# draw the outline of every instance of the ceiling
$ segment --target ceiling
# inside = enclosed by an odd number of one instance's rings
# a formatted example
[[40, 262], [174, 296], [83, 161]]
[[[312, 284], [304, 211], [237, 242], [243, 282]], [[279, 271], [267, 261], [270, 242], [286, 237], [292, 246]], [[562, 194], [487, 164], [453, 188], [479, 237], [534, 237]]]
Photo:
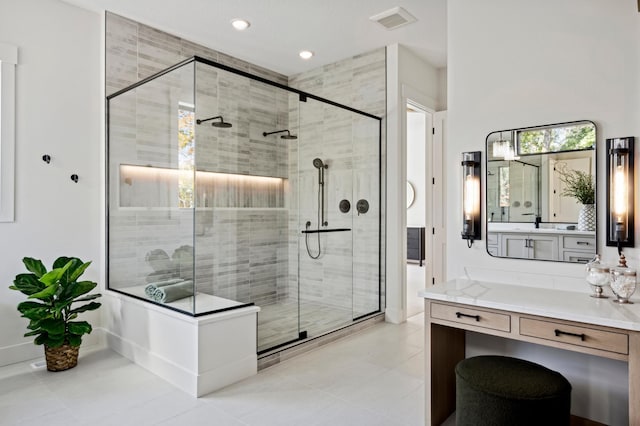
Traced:
[[[402, 44], [423, 60], [438, 68], [446, 67], [446, 0], [185, 0], [175, 1], [147, 0], [62, 0], [93, 11], [107, 10], [283, 74], [289, 76], [384, 46], [396, 43]], [[418, 21], [393, 30], [388, 30], [368, 18], [397, 6], [402, 7], [416, 17]], [[231, 27], [230, 22], [234, 17], [248, 20], [252, 25], [241, 33]], [[315, 55], [312, 59], [305, 61], [298, 56], [298, 52], [305, 49], [313, 51]]]

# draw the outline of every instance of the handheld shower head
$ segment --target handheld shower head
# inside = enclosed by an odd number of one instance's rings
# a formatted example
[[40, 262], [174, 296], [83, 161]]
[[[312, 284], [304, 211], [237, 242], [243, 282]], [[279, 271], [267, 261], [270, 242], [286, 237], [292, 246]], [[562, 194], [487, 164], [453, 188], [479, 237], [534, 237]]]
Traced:
[[313, 166], [316, 168], [320, 169], [325, 167], [325, 166], [323, 162], [320, 158], [315, 158], [313, 161]]

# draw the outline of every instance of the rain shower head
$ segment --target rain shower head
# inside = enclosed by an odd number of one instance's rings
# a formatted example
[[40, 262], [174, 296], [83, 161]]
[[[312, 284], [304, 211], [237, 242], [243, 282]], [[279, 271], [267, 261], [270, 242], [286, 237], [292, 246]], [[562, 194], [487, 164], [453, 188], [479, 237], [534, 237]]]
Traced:
[[196, 124], [201, 124], [207, 121], [220, 119], [220, 121], [215, 121], [210, 124], [214, 127], [221, 128], [228, 128], [232, 127], [232, 123], [224, 122], [223, 116], [217, 116], [209, 118], [200, 120], [200, 119], [196, 120]]
[[293, 140], [297, 139], [297, 135], [292, 135], [288, 129], [283, 129], [285, 130], [281, 130], [270, 132], [263, 132], [263, 136], [265, 137], [272, 134], [282, 133], [286, 132], [288, 134], [280, 136], [283, 139]]

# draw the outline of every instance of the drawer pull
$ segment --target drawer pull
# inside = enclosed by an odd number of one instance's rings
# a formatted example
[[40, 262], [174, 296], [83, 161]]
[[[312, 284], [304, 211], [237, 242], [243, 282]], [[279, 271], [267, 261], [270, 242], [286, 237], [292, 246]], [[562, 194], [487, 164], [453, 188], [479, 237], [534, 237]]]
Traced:
[[561, 335], [566, 335], [570, 336], [579, 337], [581, 341], [584, 341], [585, 339], [585, 334], [580, 334], [568, 332], [565, 332], [558, 329], [554, 329], [556, 338], [557, 337]]
[[590, 243], [586, 241], [577, 241], [576, 244], [579, 245], [589, 245]]
[[480, 316], [478, 315], [473, 315], [465, 314], [460, 312], [456, 312], [456, 317], [459, 318], [463, 317], [472, 318], [476, 320], [478, 323], [480, 320]]

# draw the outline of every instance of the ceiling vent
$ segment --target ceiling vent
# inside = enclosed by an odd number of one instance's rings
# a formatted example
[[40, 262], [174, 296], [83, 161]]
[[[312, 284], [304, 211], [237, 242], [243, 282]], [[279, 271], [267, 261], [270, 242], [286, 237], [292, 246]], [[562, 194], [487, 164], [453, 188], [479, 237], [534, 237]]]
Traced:
[[403, 8], [401, 7], [396, 7], [370, 17], [369, 19], [378, 23], [388, 30], [392, 30], [411, 23], [415, 22], [417, 19]]

